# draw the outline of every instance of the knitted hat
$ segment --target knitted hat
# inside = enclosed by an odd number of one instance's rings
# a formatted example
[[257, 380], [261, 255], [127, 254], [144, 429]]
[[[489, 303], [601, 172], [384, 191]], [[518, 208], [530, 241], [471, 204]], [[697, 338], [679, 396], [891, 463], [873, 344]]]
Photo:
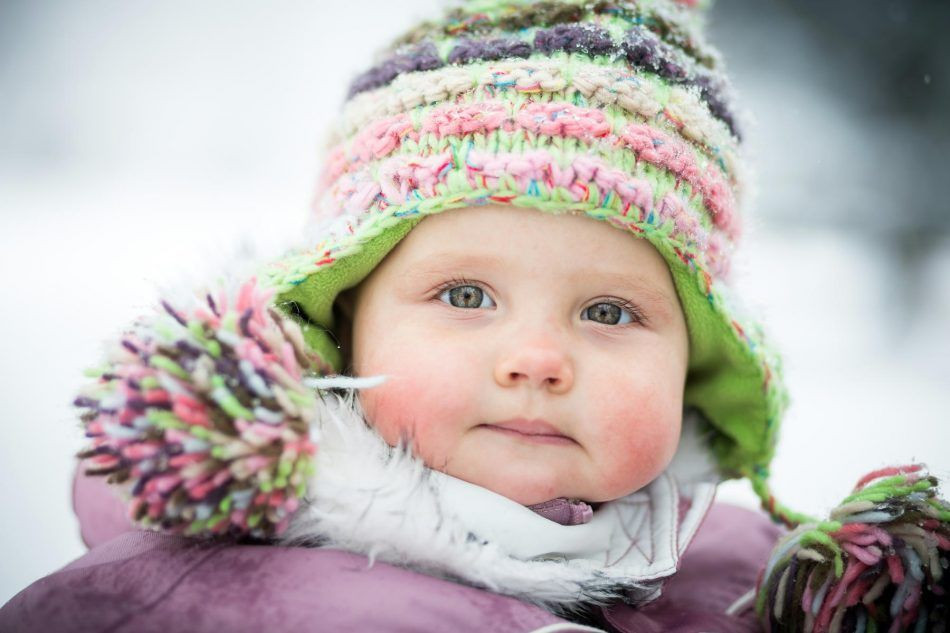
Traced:
[[740, 234], [743, 181], [739, 131], [720, 57], [702, 38], [702, 15], [687, 1], [476, 0], [448, 10], [441, 19], [419, 25], [385, 49], [374, 66], [355, 77], [332, 136], [308, 233], [313, 237], [309, 248], [289, 254], [265, 270], [265, 282], [277, 291], [276, 304], [300, 324], [305, 340], [334, 372], [342, 370], [332, 305], [340, 292], [359, 283], [424, 216], [451, 209], [492, 203], [535, 208], [547, 213], [583, 213], [651, 242], [669, 265], [688, 325], [691, 353], [684, 401], [701, 409], [714, 427], [712, 447], [724, 477], [749, 476], [759, 494], [775, 509], [765, 483], [786, 398], [776, 357], [764, 342], [759, 326], [739, 314], [726, 282], [733, 247]]

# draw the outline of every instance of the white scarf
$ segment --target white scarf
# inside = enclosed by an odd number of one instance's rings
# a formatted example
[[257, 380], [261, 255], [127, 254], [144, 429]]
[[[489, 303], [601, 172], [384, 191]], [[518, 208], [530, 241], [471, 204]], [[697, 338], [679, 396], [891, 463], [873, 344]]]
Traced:
[[[583, 603], [601, 604], [619, 598], [638, 605], [658, 598], [663, 579], [675, 573], [679, 560], [713, 501], [718, 476], [708, 449], [700, 436], [697, 413], [685, 415], [679, 448], [670, 466], [648, 486], [624, 498], [601, 504], [587, 524], [560, 525], [501, 495], [426, 467], [404, 447], [391, 448], [365, 421], [357, 399], [326, 392], [313, 438], [319, 445], [314, 476], [308, 484], [308, 494], [279, 542], [285, 545], [310, 545], [346, 550], [417, 571], [462, 582], [531, 602], [557, 613], [571, 612]], [[688, 501], [688, 510], [679, 518], [680, 500]]]

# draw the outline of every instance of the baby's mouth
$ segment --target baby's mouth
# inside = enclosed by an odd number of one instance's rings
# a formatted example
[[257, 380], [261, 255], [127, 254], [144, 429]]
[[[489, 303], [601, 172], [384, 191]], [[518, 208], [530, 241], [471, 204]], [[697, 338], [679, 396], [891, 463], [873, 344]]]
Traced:
[[560, 445], [571, 445], [577, 443], [572, 438], [559, 431], [557, 427], [542, 419], [535, 419], [516, 418], [493, 423], [479, 425], [495, 432], [507, 435], [512, 438], [534, 443]]

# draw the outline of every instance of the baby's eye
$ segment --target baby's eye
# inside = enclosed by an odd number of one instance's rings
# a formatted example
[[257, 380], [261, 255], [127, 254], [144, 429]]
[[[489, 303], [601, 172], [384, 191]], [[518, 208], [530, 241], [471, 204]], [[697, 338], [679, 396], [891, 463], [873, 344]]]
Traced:
[[582, 320], [591, 320], [602, 324], [613, 325], [621, 325], [633, 322], [637, 319], [627, 310], [613, 303], [600, 302], [592, 305], [584, 309], [582, 313]]
[[444, 302], [459, 308], [489, 308], [495, 305], [491, 298], [479, 287], [472, 285], [459, 285], [445, 290], [439, 295], [439, 299]]

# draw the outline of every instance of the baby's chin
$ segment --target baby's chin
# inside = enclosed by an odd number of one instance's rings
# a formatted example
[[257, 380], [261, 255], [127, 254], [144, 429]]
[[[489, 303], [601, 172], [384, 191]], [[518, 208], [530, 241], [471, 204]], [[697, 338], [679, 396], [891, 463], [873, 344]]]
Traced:
[[540, 491], [532, 488], [502, 489], [500, 490], [487, 487], [486, 487], [503, 496], [525, 506], [529, 506], [543, 503], [550, 500], [560, 498], [567, 498], [574, 499], [579, 497], [564, 490], [550, 492]]
[[442, 463], [440, 470], [459, 479], [478, 485], [526, 506], [537, 504], [560, 498], [574, 499], [592, 503], [599, 503], [622, 498], [647, 484], [653, 477], [642, 466], [628, 460], [613, 464], [609, 459], [595, 459], [588, 449], [576, 443], [572, 445], [554, 444], [537, 444], [476, 431], [451, 447], [452, 458]]
[[561, 497], [570, 498], [577, 498], [564, 488], [543, 484], [539, 485], [518, 483], [509, 481], [485, 481], [479, 478], [469, 478], [453, 475], [459, 478], [482, 487], [523, 505], [528, 506], [538, 504]]

